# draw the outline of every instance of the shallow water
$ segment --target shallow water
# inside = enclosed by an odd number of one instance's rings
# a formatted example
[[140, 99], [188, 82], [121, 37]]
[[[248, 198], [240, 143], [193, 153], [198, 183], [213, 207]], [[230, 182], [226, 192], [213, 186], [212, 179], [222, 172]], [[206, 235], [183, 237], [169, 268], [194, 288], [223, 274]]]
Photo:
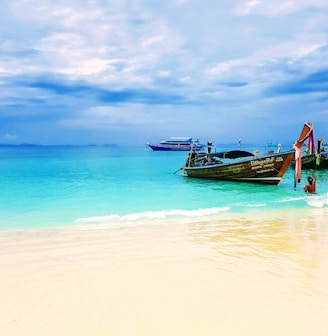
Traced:
[[317, 172], [318, 178], [318, 194], [313, 197], [304, 194], [303, 189], [307, 174], [303, 173], [301, 182], [294, 191], [292, 169], [288, 170], [282, 182], [277, 186], [267, 186], [234, 182], [222, 182], [193, 179], [174, 174], [184, 163], [187, 152], [156, 152], [143, 148], [134, 148], [110, 149], [106, 147], [28, 147], [6, 148], [0, 147], [0, 174], [2, 181], [0, 192], [0, 230], [69, 225], [83, 221], [94, 222], [114, 219], [129, 220], [144, 218], [201, 216], [226, 211], [233, 213], [247, 212], [256, 208], [260, 210], [323, 207], [328, 206], [328, 173], [324, 171]]

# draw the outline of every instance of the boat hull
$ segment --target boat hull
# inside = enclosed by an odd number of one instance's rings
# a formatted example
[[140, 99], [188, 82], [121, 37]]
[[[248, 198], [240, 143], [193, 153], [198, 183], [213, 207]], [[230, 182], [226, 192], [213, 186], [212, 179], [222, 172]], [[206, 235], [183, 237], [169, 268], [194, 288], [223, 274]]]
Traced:
[[235, 162], [211, 164], [191, 167], [184, 167], [185, 174], [189, 177], [216, 180], [226, 180], [273, 185], [278, 185], [282, 178], [294, 159], [295, 153], [293, 150], [288, 152], [280, 153], [262, 157], [255, 157], [245, 158], [244, 160]]
[[148, 145], [152, 150], [157, 151], [190, 151], [192, 148], [196, 150], [199, 150], [203, 148], [203, 146], [199, 145], [186, 145], [182, 144], [176, 145], [169, 146], [171, 145], [156, 145], [148, 144]]
[[[302, 169], [315, 169], [317, 170], [328, 169], [328, 153], [327, 153], [319, 155], [321, 156], [318, 162], [320, 164], [317, 164], [317, 158], [315, 154], [313, 154], [307, 155], [302, 157], [301, 161], [301, 165]], [[293, 161], [292, 166], [294, 166], [294, 162]]]

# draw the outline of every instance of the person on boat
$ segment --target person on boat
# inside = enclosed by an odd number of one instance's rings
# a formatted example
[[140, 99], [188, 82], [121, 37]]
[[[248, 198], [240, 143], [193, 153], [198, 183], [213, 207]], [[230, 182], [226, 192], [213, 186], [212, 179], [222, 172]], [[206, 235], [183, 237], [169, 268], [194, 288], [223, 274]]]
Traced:
[[208, 152], [209, 155], [211, 153], [212, 145], [212, 141], [208, 141], [207, 144], [208, 148], [207, 146]]
[[310, 175], [308, 178], [308, 183], [305, 185], [304, 190], [306, 192], [310, 194], [314, 194], [316, 191], [316, 175], [313, 169], [311, 169], [312, 177]]
[[196, 154], [195, 150], [191, 150], [188, 154], [186, 163], [186, 167], [194, 166], [195, 164], [195, 160]]

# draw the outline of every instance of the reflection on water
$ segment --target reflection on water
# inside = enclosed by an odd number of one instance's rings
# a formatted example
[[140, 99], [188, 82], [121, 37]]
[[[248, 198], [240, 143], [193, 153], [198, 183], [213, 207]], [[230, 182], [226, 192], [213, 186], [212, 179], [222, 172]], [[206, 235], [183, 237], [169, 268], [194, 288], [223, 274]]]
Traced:
[[222, 271], [229, 272], [245, 276], [254, 272], [255, 277], [266, 272], [270, 281], [278, 278], [283, 282], [285, 287], [302, 292], [302, 295], [318, 295], [319, 301], [323, 297], [328, 298], [328, 293], [325, 284], [328, 279], [328, 224], [324, 224], [328, 211], [324, 209], [319, 210], [313, 210], [309, 213], [294, 213], [290, 212], [278, 213], [272, 213], [269, 218], [259, 214], [253, 218], [248, 217], [224, 218], [218, 218], [214, 220], [194, 223], [190, 226], [192, 239], [195, 243], [208, 246], [212, 251], [207, 261]]

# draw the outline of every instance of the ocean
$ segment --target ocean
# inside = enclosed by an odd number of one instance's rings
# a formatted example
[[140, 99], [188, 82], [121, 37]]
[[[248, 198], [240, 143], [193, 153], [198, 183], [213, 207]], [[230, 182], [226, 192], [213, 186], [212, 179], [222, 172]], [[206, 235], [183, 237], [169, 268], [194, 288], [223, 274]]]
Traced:
[[309, 172], [303, 171], [301, 183], [294, 189], [292, 167], [287, 171], [282, 182], [277, 186], [272, 186], [232, 182], [224, 182], [195, 179], [181, 176], [179, 169], [186, 160], [187, 152], [154, 152], [147, 147], [131, 148], [116, 148], [96, 146], [77, 147], [63, 146], [15, 146], [11, 147], [0, 147], [0, 174], [1, 178], [0, 201], [0, 230], [25, 229], [43, 227], [66, 226], [83, 223], [94, 224], [107, 223], [136, 224], [143, 220], [174, 218], [191, 218], [223, 214], [239, 214], [251, 211], [262, 212], [270, 210], [320, 208], [328, 206], [328, 172], [318, 170], [317, 195], [306, 195], [303, 190]]

